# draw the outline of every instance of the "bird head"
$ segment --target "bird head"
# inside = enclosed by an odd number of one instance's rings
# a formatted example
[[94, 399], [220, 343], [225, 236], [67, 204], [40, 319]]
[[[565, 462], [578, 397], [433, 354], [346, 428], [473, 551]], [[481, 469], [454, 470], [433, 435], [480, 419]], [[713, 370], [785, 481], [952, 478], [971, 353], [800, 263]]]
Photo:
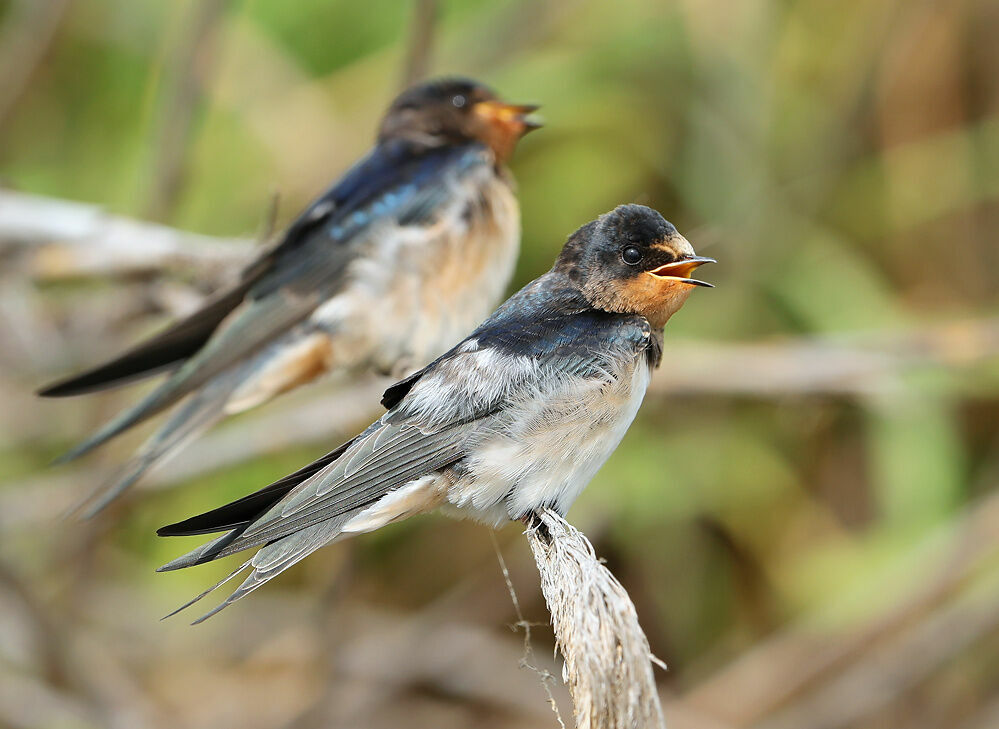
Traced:
[[683, 304], [695, 286], [712, 287], [707, 283], [690, 277], [698, 266], [715, 260], [696, 255], [690, 243], [656, 211], [642, 205], [630, 204], [620, 206], [579, 229], [570, 237], [556, 263], [576, 284], [591, 305], [604, 311], [643, 315], [656, 328], [662, 327]]
[[401, 138], [430, 146], [477, 141], [491, 148], [498, 162], [505, 162], [512, 154], [519, 138], [542, 125], [529, 115], [539, 108], [535, 105], [510, 104], [499, 99], [491, 89], [475, 81], [459, 78], [449, 78], [426, 82], [412, 86], [395, 99], [383, 118], [379, 134], [379, 141]]

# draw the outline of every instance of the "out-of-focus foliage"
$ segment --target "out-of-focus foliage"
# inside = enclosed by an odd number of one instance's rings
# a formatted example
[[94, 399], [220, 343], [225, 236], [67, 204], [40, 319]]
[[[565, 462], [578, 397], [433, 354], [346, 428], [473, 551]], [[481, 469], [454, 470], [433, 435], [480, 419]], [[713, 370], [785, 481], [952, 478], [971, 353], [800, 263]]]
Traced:
[[[693, 340], [782, 343], [796, 337], [867, 337], [891, 350], [897, 333], [999, 317], [999, 5], [989, 0], [778, 0], [452, 1], [439, 4], [430, 68], [484, 79], [511, 100], [541, 102], [547, 126], [524, 140], [512, 165], [519, 184], [525, 234], [515, 287], [546, 270], [569, 232], [621, 202], [638, 201], [660, 209], [701, 252], [721, 261], [705, 274], [718, 288], [697, 292], [669, 325], [661, 380], [670, 379], [670, 346]], [[653, 648], [671, 667], [661, 678], [675, 727], [992, 727], [999, 700], [999, 527], [988, 508], [999, 476], [999, 363], [992, 357], [961, 367], [988, 344], [960, 331], [941, 345], [954, 367], [919, 369], [865, 383], [864, 395], [716, 393], [649, 398], [625, 441], [570, 513], [634, 597]], [[135, 439], [68, 470], [47, 470], [48, 459], [135, 396], [134, 390], [73, 401], [34, 402], [32, 387], [121, 347], [163, 320], [148, 313], [147, 289], [193, 283], [130, 281], [36, 285], [0, 273], [0, 540], [0, 724], [28, 726], [554, 726], [534, 675], [516, 669], [520, 640], [503, 631], [514, 615], [485, 529], [436, 517], [421, 518], [323, 551], [262, 592], [198, 629], [154, 619], [223, 575], [226, 565], [165, 575], [151, 572], [194, 540], [159, 540], [154, 528], [243, 494], [295, 468], [335, 444], [315, 443], [189, 479], [169, 491], [142, 492], [90, 524], [58, 520], [81, 475], [115, 463]], [[399, 2], [13, 0], [0, 4], [0, 181], [13, 189], [98, 203], [112, 211], [219, 236], [258, 236], [275, 193], [281, 226], [368, 148], [380, 113], [404, 78], [413, 7]], [[545, 616], [524, 542], [514, 526], [500, 533], [529, 619]], [[892, 651], [898, 626], [926, 629], [910, 653]], [[547, 647], [551, 635], [535, 628], [535, 642]], [[297, 402], [332, 391], [321, 385]]]

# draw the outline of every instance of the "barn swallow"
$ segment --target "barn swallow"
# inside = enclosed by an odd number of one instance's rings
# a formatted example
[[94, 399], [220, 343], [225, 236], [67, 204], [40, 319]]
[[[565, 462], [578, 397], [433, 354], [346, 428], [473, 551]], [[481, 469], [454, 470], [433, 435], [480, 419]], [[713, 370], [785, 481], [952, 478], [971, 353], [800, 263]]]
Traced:
[[424, 368], [388, 388], [381, 402], [389, 410], [360, 435], [304, 468], [242, 499], [159, 530], [161, 537], [227, 532], [159, 569], [171, 570], [211, 561], [253, 547], [258, 552], [213, 590], [249, 567], [251, 573], [229, 597], [202, 620], [254, 590], [323, 545], [437, 508], [497, 526], [509, 519], [527, 520], [546, 506], [563, 515], [620, 442], [642, 402], [652, 371], [662, 360], [663, 327], [696, 287], [711, 285], [691, 277], [693, 270], [712, 259], [696, 256], [689, 242], [655, 210], [639, 205], [623, 205], [578, 229], [568, 240], [551, 270], [515, 294], [462, 342]]
[[503, 103], [490, 89], [474, 81], [451, 78], [416, 85], [394, 100], [382, 121], [374, 149], [305, 210], [283, 234], [278, 243], [245, 268], [235, 285], [211, 297], [200, 310], [108, 363], [40, 390], [45, 397], [76, 395], [118, 386], [169, 369], [170, 375], [144, 399], [60, 459], [60, 463], [78, 457], [150, 417], [184, 400], [103, 491], [93, 497], [89, 512], [93, 514], [139, 479], [152, 465], [225, 416], [262, 404], [282, 393], [334, 371], [376, 371], [398, 377], [427, 363], [465, 336], [501, 301], [517, 258], [520, 232], [519, 209], [507, 163], [520, 137], [541, 125], [530, 115], [538, 106]]

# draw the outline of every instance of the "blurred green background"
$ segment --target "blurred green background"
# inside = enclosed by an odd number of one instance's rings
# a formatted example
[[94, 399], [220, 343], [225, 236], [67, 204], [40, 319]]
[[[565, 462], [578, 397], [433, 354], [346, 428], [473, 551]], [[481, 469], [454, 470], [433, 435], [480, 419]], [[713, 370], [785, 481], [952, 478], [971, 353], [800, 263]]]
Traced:
[[[519, 184], [524, 234], [515, 287], [546, 270], [570, 231], [624, 201], [658, 208], [702, 252], [721, 261], [705, 274], [718, 288], [697, 292], [668, 326], [664, 364], [630, 434], [569, 514], [630, 591], [655, 653], [671, 667], [658, 675], [672, 728], [873, 727], [976, 729], [999, 726], [999, 47], [999, 4], [985, 0], [685, 0], [442, 2], [10, 0], [0, 3], [0, 183], [9, 190], [91, 203], [112, 213], [221, 237], [261, 238], [275, 206], [278, 229], [367, 149], [384, 106], [413, 75], [455, 73], [483, 79], [511, 100], [542, 103], [546, 127], [523, 141], [511, 165]], [[50, 470], [49, 460], [136, 395], [135, 389], [74, 401], [35, 401], [32, 388], [133, 342], [217, 284], [224, 273], [179, 267], [119, 275], [53, 275], [35, 249], [8, 241], [0, 257], [0, 727], [218, 727], [556, 727], [537, 675], [517, 666], [524, 648], [487, 529], [437, 516], [420, 518], [324, 550], [250, 598], [198, 628], [157, 618], [224, 575], [231, 564], [157, 576], [152, 570], [196, 541], [156, 539], [154, 528], [247, 493], [324, 452], [377, 411], [334, 412], [350, 385], [327, 383], [225, 424], [109, 512], [85, 524], [61, 516], [138, 442], [127, 438], [80, 464]], [[535, 664], [559, 674], [536, 574], [518, 525], [497, 532], [532, 631]], [[567, 720], [571, 713], [558, 680], [553, 686]]]

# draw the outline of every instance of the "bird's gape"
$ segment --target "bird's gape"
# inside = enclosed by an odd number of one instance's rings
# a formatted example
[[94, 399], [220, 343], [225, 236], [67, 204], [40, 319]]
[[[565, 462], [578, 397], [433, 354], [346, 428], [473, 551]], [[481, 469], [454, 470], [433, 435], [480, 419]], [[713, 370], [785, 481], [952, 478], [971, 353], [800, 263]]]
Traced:
[[540, 107], [536, 105], [528, 105], [510, 104], [495, 100], [478, 102], [473, 108], [474, 124], [474, 136], [492, 149], [498, 163], [504, 163], [511, 157], [518, 142], [525, 134], [540, 127], [541, 123], [529, 115]]
[[691, 278], [690, 275], [696, 268], [705, 263], [715, 263], [714, 259], [697, 256], [685, 256], [680, 259], [647, 272], [641, 277], [651, 289], [647, 295], [649, 305], [647, 312], [641, 312], [655, 328], [663, 327], [671, 316], [680, 309], [695, 286], [712, 287], [710, 283]]
[[645, 317], [654, 328], [659, 329], [665, 326], [670, 317], [681, 308], [694, 286], [663, 277], [658, 277], [646, 271], [638, 274], [632, 279], [620, 285], [614, 293], [613, 298], [604, 309], [626, 313], [636, 313]]
[[639, 271], [628, 278], [611, 283], [599, 282], [584, 286], [584, 293], [593, 305], [606, 311], [638, 314], [644, 316], [654, 328], [662, 328], [673, 314], [680, 309], [695, 286], [712, 287], [710, 283], [690, 278], [692, 271], [702, 264], [715, 261], [713, 259], [691, 255], [685, 255], [678, 260], [647, 271]]

